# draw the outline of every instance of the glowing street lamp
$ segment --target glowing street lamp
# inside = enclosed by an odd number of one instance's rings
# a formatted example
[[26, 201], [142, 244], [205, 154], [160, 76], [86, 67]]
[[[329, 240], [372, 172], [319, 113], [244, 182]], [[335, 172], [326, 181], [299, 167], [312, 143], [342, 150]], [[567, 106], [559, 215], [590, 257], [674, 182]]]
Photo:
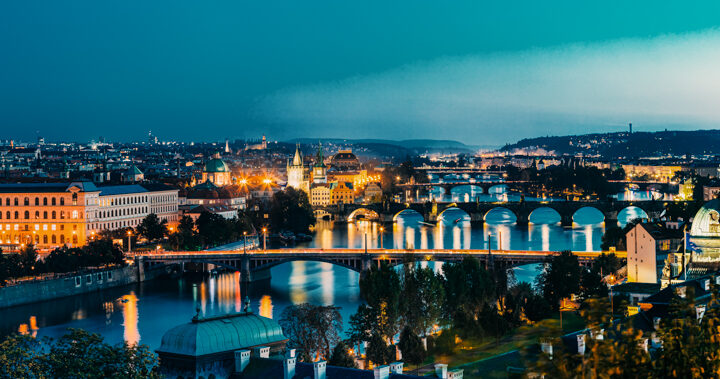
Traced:
[[384, 227], [382, 226], [380, 226], [379, 231], [380, 231], [380, 235], [379, 237], [380, 241], [380, 245], [381, 249], [383, 249], [384, 229]]
[[262, 228], [263, 238], [263, 251], [266, 251], [266, 246], [267, 228], [265, 227]]
[[129, 229], [127, 232], [128, 240], [128, 245], [127, 252], [129, 253], [131, 249], [131, 239], [132, 233]]
[[247, 231], [243, 231], [244, 240], [243, 247], [243, 253], [246, 254], [247, 237]]

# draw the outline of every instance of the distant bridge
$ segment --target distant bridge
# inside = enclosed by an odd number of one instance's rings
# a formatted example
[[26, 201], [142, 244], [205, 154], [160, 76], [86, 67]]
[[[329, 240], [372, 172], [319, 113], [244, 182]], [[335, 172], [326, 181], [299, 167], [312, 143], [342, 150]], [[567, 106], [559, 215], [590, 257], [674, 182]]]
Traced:
[[[247, 282], [252, 281], [255, 274], [262, 273], [261, 277], [269, 278], [268, 269], [278, 265], [294, 261], [310, 261], [331, 263], [361, 273], [368, 270], [373, 266], [378, 267], [384, 262], [394, 266], [409, 262], [425, 261], [448, 262], [456, 262], [468, 257], [474, 257], [484, 265], [501, 264], [505, 267], [544, 262], [548, 256], [558, 254], [554, 251], [504, 250], [433, 249], [339, 249], [327, 249], [295, 248], [297, 249], [259, 250], [252, 250], [245, 253], [234, 251], [189, 251], [136, 253], [135, 257], [142, 274], [146, 266], [155, 263], [200, 263], [211, 264], [240, 272], [242, 281]], [[598, 252], [573, 252], [582, 265], [588, 265], [602, 253]], [[614, 252], [617, 257], [626, 260], [627, 252]]]
[[589, 207], [596, 209], [603, 214], [606, 225], [616, 225], [618, 214], [623, 210], [632, 206], [640, 208], [651, 218], [659, 218], [669, 202], [655, 201], [626, 201], [604, 200], [589, 200], [587, 201], [559, 201], [537, 202], [524, 201], [510, 202], [469, 202], [437, 203], [433, 202], [421, 203], [404, 203], [348, 204], [325, 207], [315, 207], [315, 215], [319, 218], [331, 218], [337, 221], [352, 221], [359, 217], [385, 223], [393, 223], [402, 212], [414, 211], [420, 214], [426, 222], [436, 222], [442, 219], [446, 210], [451, 209], [460, 209], [469, 215], [472, 223], [483, 223], [488, 213], [494, 209], [506, 209], [516, 216], [518, 225], [527, 225], [533, 212], [542, 208], [554, 210], [560, 217], [562, 226], [571, 226], [573, 222], [573, 217], [578, 210]]

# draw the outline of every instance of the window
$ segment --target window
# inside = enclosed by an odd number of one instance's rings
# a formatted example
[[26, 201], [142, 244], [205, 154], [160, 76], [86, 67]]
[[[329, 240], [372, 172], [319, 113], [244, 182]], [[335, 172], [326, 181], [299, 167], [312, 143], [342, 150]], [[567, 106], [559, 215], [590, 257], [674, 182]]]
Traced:
[[39, 206], [40, 205], [40, 201], [38, 197], [35, 197], [35, 202], [34, 200], [35, 206]]
[[51, 213], [51, 217], [53, 220], [56, 219], [56, 211], [52, 211]]
[[65, 243], [65, 239], [64, 235], [61, 234], [60, 237], [60, 243], [63, 244]]
[[28, 197], [25, 197], [24, 200], [24, 204], [25, 206], [29, 206], [30, 202]]
[[43, 199], [43, 205], [46, 206], [48, 205], [48, 199], [49, 198], [45, 197]]
[[87, 275], [86, 278], [86, 283], [88, 284], [92, 284], [92, 275]]
[[49, 212], [45, 211], [43, 213], [43, 217], [46, 221], [48, 218], [48, 213]]
[[56, 204], [56, 198], [54, 197], [52, 198], [51, 199], [51, 205], [55, 206]]
[[53, 245], [54, 244], [57, 242], [56, 235], [53, 234], [51, 237], [51, 241]]
[[26, 210], [24, 213], [24, 218], [26, 219], [30, 219], [30, 212]]
[[77, 205], [77, 201], [78, 197], [77, 193], [73, 193], [72, 196], [72, 205]]
[[7, 220], [11, 219], [11, 213], [12, 212], [8, 211], [6, 213], [6, 219], [9, 219]]
[[77, 244], [78, 243], [78, 239], [77, 235], [73, 235], [73, 239], [72, 237], [73, 244]]
[[65, 213], [64, 211], [60, 211], [60, 219], [64, 219], [65, 217]]
[[80, 287], [81, 285], [81, 278], [80, 276], [76, 276], [75, 279], [75, 287]]
[[63, 206], [65, 205], [64, 197], [60, 197], [60, 205]]
[[56, 230], [56, 225], [54, 224], [51, 225], [51, 230], [54, 231]]
[[19, 205], [19, 199], [16, 197], [14, 200], [14, 205], [17, 206]]
[[35, 211], [35, 219], [39, 219], [40, 217], [40, 213], [39, 211]]
[[48, 243], [48, 237], [49, 236], [45, 235], [43, 237], [43, 243], [46, 244]]
[[107, 274], [107, 279], [108, 281], [112, 280], [112, 271], [108, 271]]

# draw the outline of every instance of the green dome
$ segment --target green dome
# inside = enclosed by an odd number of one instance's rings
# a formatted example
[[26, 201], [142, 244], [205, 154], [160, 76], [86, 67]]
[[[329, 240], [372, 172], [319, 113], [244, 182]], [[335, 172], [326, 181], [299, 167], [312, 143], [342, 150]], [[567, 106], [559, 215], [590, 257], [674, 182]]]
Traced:
[[163, 335], [160, 348], [156, 352], [191, 356], [201, 356], [210, 354], [234, 351], [251, 347], [266, 345], [287, 340], [278, 323], [271, 319], [260, 316], [253, 313], [240, 313], [229, 315], [214, 317], [193, 319], [190, 323], [174, 327]]
[[217, 158], [213, 158], [206, 163], [204, 168], [204, 172], [212, 173], [219, 172], [230, 172], [229, 168], [225, 162], [221, 159]]

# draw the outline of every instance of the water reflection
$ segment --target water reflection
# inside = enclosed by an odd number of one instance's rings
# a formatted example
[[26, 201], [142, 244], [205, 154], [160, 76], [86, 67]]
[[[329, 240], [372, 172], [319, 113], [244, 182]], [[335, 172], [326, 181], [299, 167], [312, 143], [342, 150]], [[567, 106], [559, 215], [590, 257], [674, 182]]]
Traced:
[[138, 299], [133, 290], [128, 294], [123, 296], [119, 299], [122, 307], [124, 334], [124, 341], [131, 345], [139, 343], [140, 339], [140, 335], [138, 325]]

